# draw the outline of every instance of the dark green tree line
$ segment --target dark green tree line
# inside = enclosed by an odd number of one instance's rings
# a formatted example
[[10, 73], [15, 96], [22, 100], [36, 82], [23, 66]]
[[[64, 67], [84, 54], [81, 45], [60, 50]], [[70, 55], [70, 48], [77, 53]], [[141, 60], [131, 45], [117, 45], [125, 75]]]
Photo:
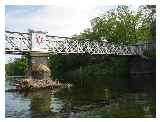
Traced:
[[17, 59], [13, 62], [6, 64], [5, 63], [5, 67], [6, 75], [9, 76], [25, 76], [27, 73], [28, 66], [28, 62], [27, 58], [23, 57], [19, 59]]

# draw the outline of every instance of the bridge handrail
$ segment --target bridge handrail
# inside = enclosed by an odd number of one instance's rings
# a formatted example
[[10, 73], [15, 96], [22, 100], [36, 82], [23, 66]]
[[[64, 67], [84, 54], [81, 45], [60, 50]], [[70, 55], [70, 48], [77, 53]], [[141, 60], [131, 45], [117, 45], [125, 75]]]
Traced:
[[[45, 36], [48, 37], [55, 38], [53, 37], [68, 39], [75, 40], [79, 40], [77, 41], [81, 40], [83, 43], [83, 41], [94, 42], [105, 42], [111, 44], [119, 45], [128, 46], [134, 46], [147, 45], [151, 45], [149, 44], [153, 45], [155, 43], [152, 42], [148, 42], [140, 43], [136, 44], [138, 43], [134, 44], [127, 43], [129, 44], [120, 43], [110, 42], [106, 40], [105, 41], [103, 40], [99, 41], [93, 40], [95, 41], [89, 41], [89, 39], [80, 39], [72, 37], [59, 36], [55, 36], [47, 35]], [[8, 33], [12, 33], [25, 34], [30, 35], [32, 34], [27, 32], [23, 32], [9, 31], [7, 30], [4, 32]]]
[[31, 33], [24, 32], [20, 32], [10, 31], [7, 30], [4, 32], [9, 33], [15, 33], [22, 34], [26, 34], [31, 35]]
[[[149, 42], [140, 43], [134, 44], [130, 44], [118, 43], [110, 42], [106, 40], [97, 41], [95, 40], [91, 41], [88, 39], [80, 39], [73, 37], [69, 37], [51, 36], [46, 34], [47, 41], [46, 46], [47, 50], [52, 52], [57, 51], [60, 53], [59, 51], [65, 50], [67, 54], [69, 49], [70, 53], [76, 53], [77, 50], [79, 51], [77, 53], [83, 53], [88, 52], [92, 54], [93, 53], [108, 54], [119, 54], [124, 55], [129, 54], [135, 54], [133, 55], [140, 53], [142, 54], [143, 51], [147, 49], [148, 50], [155, 48], [155, 43]], [[17, 32], [5, 31], [7, 35], [5, 36], [8, 38], [6, 38], [8, 46], [7, 49], [5, 46], [5, 51], [28, 51], [32, 51], [30, 47], [32, 44], [32, 34], [31, 32], [27, 33]], [[16, 33], [17, 35], [10, 36], [9, 34], [13, 34]], [[55, 48], [54, 45], [54, 44], [56, 44]], [[23, 47], [19, 46], [22, 45]], [[67, 47], [68, 45], [69, 47], [69, 48]], [[75, 46], [77, 45], [78, 47]], [[18, 35], [19, 33], [19, 37]], [[18, 46], [18, 50], [17, 48]], [[62, 53], [64, 53], [63, 51]]]

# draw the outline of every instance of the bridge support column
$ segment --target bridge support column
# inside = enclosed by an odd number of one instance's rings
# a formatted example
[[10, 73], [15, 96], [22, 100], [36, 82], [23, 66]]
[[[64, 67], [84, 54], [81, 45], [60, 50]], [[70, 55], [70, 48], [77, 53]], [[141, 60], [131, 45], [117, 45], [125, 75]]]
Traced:
[[30, 62], [29, 60], [30, 64], [29, 71], [30, 78], [35, 79], [41, 80], [45, 80], [50, 79], [51, 73], [50, 69], [48, 65], [48, 56], [49, 54], [47, 53], [33, 52], [31, 53], [30, 54], [30, 60], [29, 58]]
[[156, 63], [155, 59], [145, 59], [139, 56], [130, 56], [129, 63], [129, 84], [131, 85], [129, 85], [131, 89], [142, 90], [151, 90], [156, 88]]

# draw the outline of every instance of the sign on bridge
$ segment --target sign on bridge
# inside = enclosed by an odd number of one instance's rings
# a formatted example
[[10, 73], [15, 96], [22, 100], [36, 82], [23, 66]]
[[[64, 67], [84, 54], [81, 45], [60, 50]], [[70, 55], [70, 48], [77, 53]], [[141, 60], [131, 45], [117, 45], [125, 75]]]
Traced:
[[47, 46], [46, 48], [47, 41], [46, 34], [42, 33], [35, 32], [33, 33], [32, 34], [32, 51], [36, 51], [47, 52], [48, 50]]

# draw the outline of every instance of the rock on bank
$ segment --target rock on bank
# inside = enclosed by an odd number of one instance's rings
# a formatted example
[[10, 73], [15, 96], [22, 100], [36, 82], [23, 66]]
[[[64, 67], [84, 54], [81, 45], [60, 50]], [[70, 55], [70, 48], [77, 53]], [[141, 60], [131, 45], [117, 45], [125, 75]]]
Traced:
[[50, 88], [48, 89], [56, 88], [62, 85], [62, 84], [58, 82], [60, 81], [46, 80], [41, 80], [29, 79], [25, 79], [21, 81], [19, 82], [21, 83], [16, 84], [16, 89], [19, 90], [32, 90], [37, 89]]

